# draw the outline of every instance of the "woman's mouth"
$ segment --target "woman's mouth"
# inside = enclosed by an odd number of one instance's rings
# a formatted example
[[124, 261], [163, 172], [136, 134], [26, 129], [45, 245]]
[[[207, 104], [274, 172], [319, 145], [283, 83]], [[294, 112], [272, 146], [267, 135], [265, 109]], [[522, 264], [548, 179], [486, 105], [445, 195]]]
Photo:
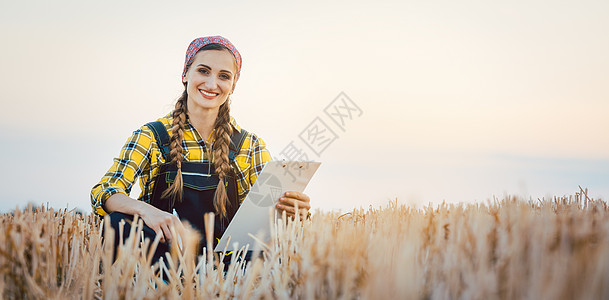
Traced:
[[203, 90], [199, 89], [204, 98], [208, 99], [212, 99], [219, 95], [219, 93], [208, 92], [208, 91]]

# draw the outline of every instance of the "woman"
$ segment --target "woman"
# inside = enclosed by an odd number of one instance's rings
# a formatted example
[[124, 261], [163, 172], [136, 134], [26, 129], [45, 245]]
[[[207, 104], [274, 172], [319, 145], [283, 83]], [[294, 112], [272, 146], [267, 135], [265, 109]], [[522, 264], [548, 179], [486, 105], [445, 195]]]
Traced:
[[[167, 244], [172, 238], [171, 226], [181, 226], [181, 220], [187, 220], [196, 228], [204, 233], [203, 214], [207, 212], [216, 212], [215, 237], [219, 238], [265, 164], [271, 158], [263, 141], [254, 134], [241, 129], [230, 115], [230, 98], [240, 74], [242, 57], [232, 43], [221, 36], [196, 38], [188, 47], [182, 77], [185, 89], [171, 113], [136, 130], [121, 150], [119, 157], [114, 159], [114, 164], [97, 185], [92, 188], [91, 201], [94, 212], [102, 216], [110, 213], [111, 221], [114, 228], [121, 219], [139, 215], [144, 222], [149, 236], [160, 235], [163, 243], [157, 252], [165, 252]], [[280, 213], [284, 211], [290, 216], [294, 216], [298, 207], [299, 213], [306, 214], [310, 208], [308, 195], [297, 192], [286, 192], [279, 200], [276, 207]], [[139, 175], [142, 192], [137, 201], [128, 195], [135, 180]], [[175, 210], [179, 217], [171, 213]], [[156, 259], [163, 253], [157, 253]]]

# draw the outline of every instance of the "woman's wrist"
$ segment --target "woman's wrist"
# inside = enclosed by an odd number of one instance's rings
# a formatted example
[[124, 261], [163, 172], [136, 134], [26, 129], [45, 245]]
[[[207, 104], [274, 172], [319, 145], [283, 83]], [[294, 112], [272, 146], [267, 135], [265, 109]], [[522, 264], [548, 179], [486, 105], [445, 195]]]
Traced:
[[148, 210], [147, 206], [149, 206], [147, 203], [134, 199], [122, 193], [116, 193], [107, 199], [104, 204], [106, 211], [110, 213], [115, 211], [123, 213], [130, 215], [144, 215]]

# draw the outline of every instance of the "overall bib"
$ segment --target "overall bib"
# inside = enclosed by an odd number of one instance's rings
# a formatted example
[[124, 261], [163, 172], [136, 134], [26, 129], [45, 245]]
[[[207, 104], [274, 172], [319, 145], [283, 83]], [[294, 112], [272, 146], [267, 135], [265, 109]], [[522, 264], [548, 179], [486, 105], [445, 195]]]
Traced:
[[[215, 211], [213, 204], [213, 196], [220, 180], [213, 164], [208, 162], [182, 162], [183, 195], [181, 201], [175, 201], [172, 208], [170, 199], [160, 197], [162, 193], [174, 182], [177, 172], [177, 167], [170, 163], [169, 150], [170, 138], [163, 124], [158, 121], [147, 124], [152, 130], [166, 162], [161, 166], [156, 178], [150, 204], [162, 210], [172, 213], [174, 208], [180, 219], [189, 223], [202, 234], [201, 246], [206, 246], [206, 230], [204, 224], [204, 214]], [[229, 202], [226, 206], [226, 217], [215, 216], [214, 233], [214, 248], [239, 207], [236, 176], [232, 168], [224, 180]], [[229, 146], [229, 161], [232, 162], [242, 145], [247, 133], [243, 128], [240, 132], [233, 132]]]
[[[170, 163], [170, 138], [164, 125], [159, 121], [146, 124], [152, 131], [166, 163], [160, 166], [159, 172], [156, 176], [150, 204], [162, 210], [172, 214], [174, 208], [182, 222], [186, 221], [201, 233], [201, 239], [198, 249], [198, 255], [202, 254], [202, 249], [206, 244], [206, 231], [204, 223], [204, 214], [215, 211], [213, 204], [213, 196], [220, 180], [213, 164], [208, 162], [182, 162], [183, 190], [182, 201], [176, 201], [172, 204], [169, 199], [160, 196], [174, 181], [177, 173], [177, 167]], [[224, 180], [229, 202], [226, 206], [226, 217], [215, 216], [213, 246], [214, 248], [239, 207], [236, 176], [232, 168]], [[247, 131], [242, 129], [241, 132], [234, 132], [229, 146], [229, 162], [233, 162], [247, 135]], [[118, 233], [119, 222], [125, 219], [130, 221], [134, 217], [118, 212], [113, 212], [109, 214], [111, 225]], [[152, 263], [154, 263], [169, 250], [169, 244], [160, 242], [154, 254]], [[145, 237], [154, 240], [156, 234], [153, 229], [144, 224], [143, 232]], [[128, 233], [130, 229], [130, 222], [125, 222], [124, 232]], [[115, 248], [119, 242], [117, 233], [115, 238]]]

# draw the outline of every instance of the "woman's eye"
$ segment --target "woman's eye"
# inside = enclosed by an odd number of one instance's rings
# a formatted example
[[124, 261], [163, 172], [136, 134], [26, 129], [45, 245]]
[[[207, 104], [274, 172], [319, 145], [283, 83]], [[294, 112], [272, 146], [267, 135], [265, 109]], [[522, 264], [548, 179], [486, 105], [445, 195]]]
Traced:
[[198, 71], [203, 74], [207, 74], [208, 72], [208, 70], [206, 69], [199, 69]]
[[220, 77], [222, 78], [220, 79], [229, 80], [230, 80], [230, 76], [226, 74], [222, 74]]

